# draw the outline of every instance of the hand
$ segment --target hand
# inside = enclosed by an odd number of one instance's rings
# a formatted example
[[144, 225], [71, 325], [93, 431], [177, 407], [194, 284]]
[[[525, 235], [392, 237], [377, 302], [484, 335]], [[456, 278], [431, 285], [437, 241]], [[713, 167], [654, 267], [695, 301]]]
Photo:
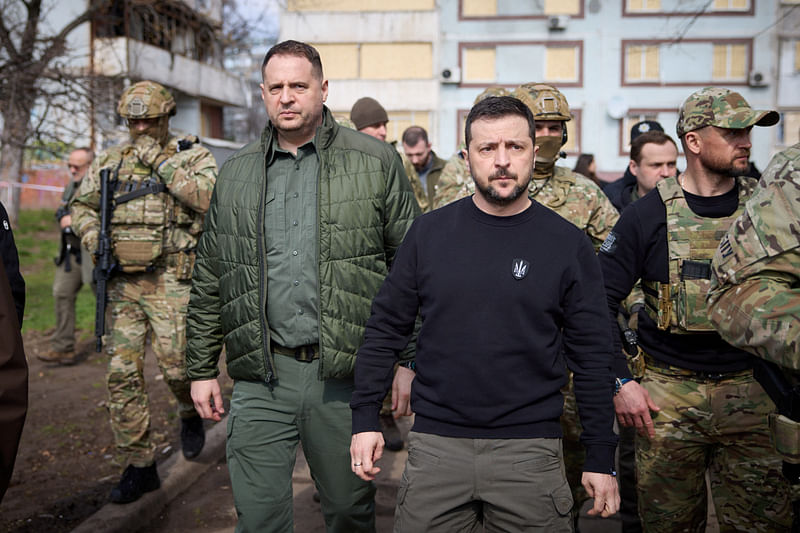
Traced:
[[222, 416], [225, 412], [218, 381], [215, 379], [192, 381], [191, 386], [191, 395], [196, 411], [202, 418], [220, 421]]
[[609, 474], [605, 474], [590, 472], [584, 472], [582, 475], [582, 484], [590, 497], [594, 499], [593, 507], [587, 512], [591, 516], [600, 515], [601, 517], [606, 518], [618, 512], [620, 504], [620, 498], [618, 486], [616, 478]]
[[652, 400], [647, 390], [634, 380], [624, 383], [619, 392], [613, 399], [616, 413], [621, 425], [629, 427], [636, 427], [637, 431], [641, 436], [646, 437], [653, 438], [655, 434], [653, 422], [649, 411], [657, 412], [661, 410]]
[[68, 214], [64, 216], [59, 220], [60, 227], [61, 229], [65, 229], [71, 225], [71, 215]]
[[81, 239], [81, 243], [88, 252], [89, 252], [96, 264], [96, 258], [95, 254], [98, 248], [99, 234], [98, 230], [90, 230], [85, 233]]
[[410, 404], [410, 397], [411, 385], [416, 375], [414, 371], [402, 366], [398, 366], [393, 380], [391, 393], [392, 397], [392, 407], [393, 415], [396, 419], [402, 416], [409, 416], [413, 414]]
[[358, 477], [366, 481], [372, 481], [381, 469], [374, 464], [382, 457], [384, 442], [381, 432], [362, 432], [352, 435], [350, 451], [351, 459], [351, 469]]
[[162, 147], [156, 140], [149, 136], [144, 134], [137, 137], [134, 143], [134, 152], [143, 164], [156, 170], [160, 164], [167, 159], [166, 155], [162, 154]]

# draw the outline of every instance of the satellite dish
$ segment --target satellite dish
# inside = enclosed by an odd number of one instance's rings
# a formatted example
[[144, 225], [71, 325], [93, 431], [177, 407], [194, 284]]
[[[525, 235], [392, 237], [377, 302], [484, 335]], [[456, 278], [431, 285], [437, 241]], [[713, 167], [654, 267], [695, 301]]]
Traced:
[[626, 116], [629, 109], [628, 105], [623, 96], [616, 95], [612, 97], [609, 101], [607, 105], [607, 112], [609, 116], [613, 119], [617, 120], [621, 119]]

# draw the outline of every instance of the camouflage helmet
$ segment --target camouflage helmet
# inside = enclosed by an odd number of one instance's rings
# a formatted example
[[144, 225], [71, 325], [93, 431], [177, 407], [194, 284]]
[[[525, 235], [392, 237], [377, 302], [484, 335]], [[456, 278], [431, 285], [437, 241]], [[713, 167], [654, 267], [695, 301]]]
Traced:
[[478, 95], [474, 100], [473, 105], [478, 103], [483, 100], [489, 97], [510, 96], [511, 94], [508, 90], [503, 87], [497, 86], [493, 86], [487, 88]]
[[531, 82], [520, 86], [513, 91], [512, 95], [520, 100], [530, 108], [536, 120], [545, 120], [568, 121], [572, 119], [566, 99], [560, 91], [551, 85]]
[[176, 103], [170, 92], [164, 86], [152, 81], [141, 81], [132, 85], [125, 90], [120, 98], [117, 110], [120, 116], [127, 119], [143, 119], [154, 118], [166, 115], [173, 116], [176, 112]]
[[779, 121], [779, 114], [772, 110], [754, 110], [741, 94], [725, 88], [711, 87], [706, 87], [690, 95], [681, 105], [676, 130], [679, 138], [687, 133], [709, 125], [729, 129], [743, 129], [754, 125], [763, 126], [772, 126]]

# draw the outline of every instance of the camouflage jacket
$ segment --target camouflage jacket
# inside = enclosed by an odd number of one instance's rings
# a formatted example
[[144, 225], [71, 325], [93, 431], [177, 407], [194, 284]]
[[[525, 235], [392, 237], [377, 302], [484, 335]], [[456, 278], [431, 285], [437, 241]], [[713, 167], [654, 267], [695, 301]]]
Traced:
[[133, 145], [128, 143], [110, 148], [95, 159], [70, 205], [72, 212], [72, 226], [88, 251], [92, 253], [96, 250], [100, 223], [99, 213], [100, 197], [100, 170], [107, 168], [115, 170], [120, 179], [114, 193], [116, 199], [144, 180], [153, 180], [166, 186], [166, 191], [155, 194], [145, 195], [116, 207], [111, 220], [112, 230], [112, 247], [118, 244], [117, 238], [125, 234], [130, 227], [147, 226], [158, 232], [157, 239], [161, 241], [158, 251], [163, 255], [194, 248], [202, 231], [203, 217], [208, 209], [217, 174], [216, 162], [212, 154], [198, 142], [196, 136], [183, 139], [171, 137], [162, 153], [169, 156], [156, 171], [141, 162], [135, 152]]
[[[555, 166], [553, 176], [546, 180], [532, 180], [529, 189], [531, 197], [552, 210], [582, 230], [591, 240], [596, 251], [601, 245], [619, 218], [617, 211], [599, 187], [589, 179], [564, 167]], [[433, 208], [441, 206], [474, 193], [475, 188], [466, 163], [460, 155], [456, 154], [447, 163], [438, 184]]]
[[416, 169], [411, 161], [401, 151], [401, 156], [403, 161], [404, 169], [408, 177], [420, 208], [424, 213], [435, 208], [433, 204], [438, 182], [447, 162], [439, 158], [432, 150], [433, 164], [426, 178], [427, 190], [423, 185]]
[[708, 297], [709, 319], [720, 334], [730, 344], [789, 368], [800, 369], [800, 142], [774, 157], [764, 172], [753, 196], [747, 203], [744, 212], [731, 227], [721, 242], [712, 262], [712, 282]]

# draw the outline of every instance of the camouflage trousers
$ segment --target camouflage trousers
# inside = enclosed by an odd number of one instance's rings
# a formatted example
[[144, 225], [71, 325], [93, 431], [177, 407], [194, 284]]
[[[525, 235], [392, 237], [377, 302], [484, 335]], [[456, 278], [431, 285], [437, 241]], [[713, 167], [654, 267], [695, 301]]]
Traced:
[[644, 532], [704, 532], [706, 527], [707, 507], [706, 470], [711, 482], [711, 492], [721, 532], [732, 531], [767, 532], [789, 531], [792, 519], [788, 484], [781, 472], [781, 461], [771, 443], [767, 415], [775, 408], [762, 388], [754, 379], [751, 370], [732, 374], [723, 379], [699, 379], [688, 371], [673, 367], [657, 368], [648, 363], [642, 383], [654, 402], [661, 410], [654, 416], [655, 438], [651, 439], [636, 436], [636, 460], [640, 513]]
[[589, 497], [582, 484], [583, 465], [585, 461], [585, 451], [583, 446], [580, 442], [582, 427], [579, 420], [577, 405], [573, 389], [573, 380], [570, 372], [569, 382], [561, 389], [564, 396], [564, 407], [561, 418], [563, 452], [567, 479], [572, 493], [574, 503], [573, 514], [576, 518], [583, 504]]
[[113, 278], [109, 285], [108, 298], [106, 347], [110, 357], [107, 379], [111, 425], [118, 451], [128, 463], [141, 468], [154, 462], [155, 445], [150, 439], [150, 419], [149, 404], [143, 371], [146, 341], [148, 336], [165, 382], [177, 400], [179, 415], [183, 418], [196, 416], [190, 393], [190, 382], [186, 376], [185, 359], [186, 336], [185, 321], [189, 297], [190, 281], [177, 281], [173, 270], [158, 269], [153, 273], [122, 274]]

